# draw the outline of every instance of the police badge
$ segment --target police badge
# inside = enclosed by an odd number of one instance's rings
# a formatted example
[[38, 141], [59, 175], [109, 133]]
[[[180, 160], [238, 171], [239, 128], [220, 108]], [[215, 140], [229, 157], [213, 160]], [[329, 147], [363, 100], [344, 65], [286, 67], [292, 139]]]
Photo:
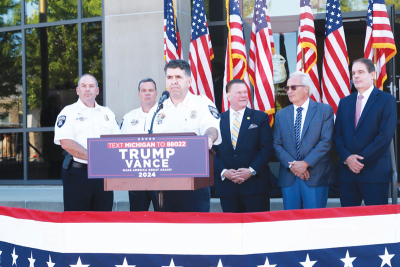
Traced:
[[131, 125], [133, 126], [137, 125], [139, 121], [134, 119], [134, 120], [131, 121]]
[[190, 116], [191, 119], [195, 119], [197, 116], [197, 111], [196, 110], [192, 110]]
[[104, 115], [105, 120], [108, 121], [109, 121], [109, 119], [107, 115]]
[[66, 116], [65, 115], [61, 115], [63, 116], [60, 116], [57, 122], [57, 126], [60, 128], [63, 126], [66, 120]]
[[209, 105], [208, 107], [210, 112], [214, 118], [215, 117], [217, 119], [221, 118], [220, 117], [219, 111], [213, 106]]

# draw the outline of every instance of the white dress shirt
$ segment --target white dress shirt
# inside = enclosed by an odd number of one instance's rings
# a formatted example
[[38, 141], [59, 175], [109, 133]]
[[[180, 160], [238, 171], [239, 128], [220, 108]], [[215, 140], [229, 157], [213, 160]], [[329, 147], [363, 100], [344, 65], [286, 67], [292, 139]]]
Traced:
[[[374, 88], [373, 84], [369, 89], [368, 89], [362, 94], [364, 98], [361, 100], [361, 104], [360, 117], [366, 104], [371, 93]], [[357, 102], [358, 100], [359, 102], [358, 97], [360, 94], [361, 93], [357, 93]]]

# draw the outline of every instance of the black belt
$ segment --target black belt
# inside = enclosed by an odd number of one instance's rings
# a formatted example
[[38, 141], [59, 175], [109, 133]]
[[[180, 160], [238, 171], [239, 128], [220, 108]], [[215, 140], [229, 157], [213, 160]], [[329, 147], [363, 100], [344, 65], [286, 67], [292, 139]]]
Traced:
[[85, 164], [74, 161], [72, 164], [73, 169], [74, 168], [83, 169], [87, 169], [87, 164]]

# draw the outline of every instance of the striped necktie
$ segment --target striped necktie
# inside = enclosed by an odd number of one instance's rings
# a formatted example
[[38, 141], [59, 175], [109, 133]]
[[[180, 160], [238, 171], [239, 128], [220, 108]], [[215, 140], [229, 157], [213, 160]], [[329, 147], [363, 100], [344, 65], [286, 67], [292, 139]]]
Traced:
[[237, 141], [240, 129], [240, 124], [241, 124], [239, 120], [239, 112], [236, 112], [234, 113], [235, 117], [233, 124], [232, 131], [232, 144], [234, 149], [236, 149]]
[[294, 130], [295, 130], [296, 148], [297, 159], [298, 161], [301, 159], [300, 148], [300, 140], [301, 142], [300, 136], [301, 128], [302, 116], [302, 112], [303, 108], [301, 107], [299, 107], [295, 110], [297, 111], [295, 123]]

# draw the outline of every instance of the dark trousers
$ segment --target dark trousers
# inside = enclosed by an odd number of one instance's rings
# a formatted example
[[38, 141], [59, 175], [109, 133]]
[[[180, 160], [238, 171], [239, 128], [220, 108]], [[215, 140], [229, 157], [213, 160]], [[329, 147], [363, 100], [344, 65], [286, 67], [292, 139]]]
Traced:
[[64, 202], [64, 211], [112, 211], [113, 203], [113, 191], [104, 191], [104, 179], [88, 179], [87, 173], [87, 169], [70, 168], [69, 170], [62, 169], [63, 194]]
[[154, 211], [158, 211], [158, 202], [157, 191], [129, 191], [129, 195], [130, 211], [148, 211], [150, 206], [151, 201], [153, 203]]
[[191, 191], [164, 191], [164, 202], [163, 211], [170, 212], [210, 212], [210, 200], [211, 196], [209, 187], [207, 187]]
[[363, 198], [365, 205], [384, 205], [388, 204], [388, 197], [389, 183], [360, 183], [356, 180], [355, 182], [349, 183], [339, 183], [339, 192], [341, 205], [342, 207], [359, 206], [361, 205]]
[[254, 212], [261, 212], [270, 210], [270, 198], [268, 192], [252, 195], [244, 195], [239, 192], [236, 196], [232, 197], [221, 197], [220, 202], [224, 213], [225, 212], [237, 213]]

